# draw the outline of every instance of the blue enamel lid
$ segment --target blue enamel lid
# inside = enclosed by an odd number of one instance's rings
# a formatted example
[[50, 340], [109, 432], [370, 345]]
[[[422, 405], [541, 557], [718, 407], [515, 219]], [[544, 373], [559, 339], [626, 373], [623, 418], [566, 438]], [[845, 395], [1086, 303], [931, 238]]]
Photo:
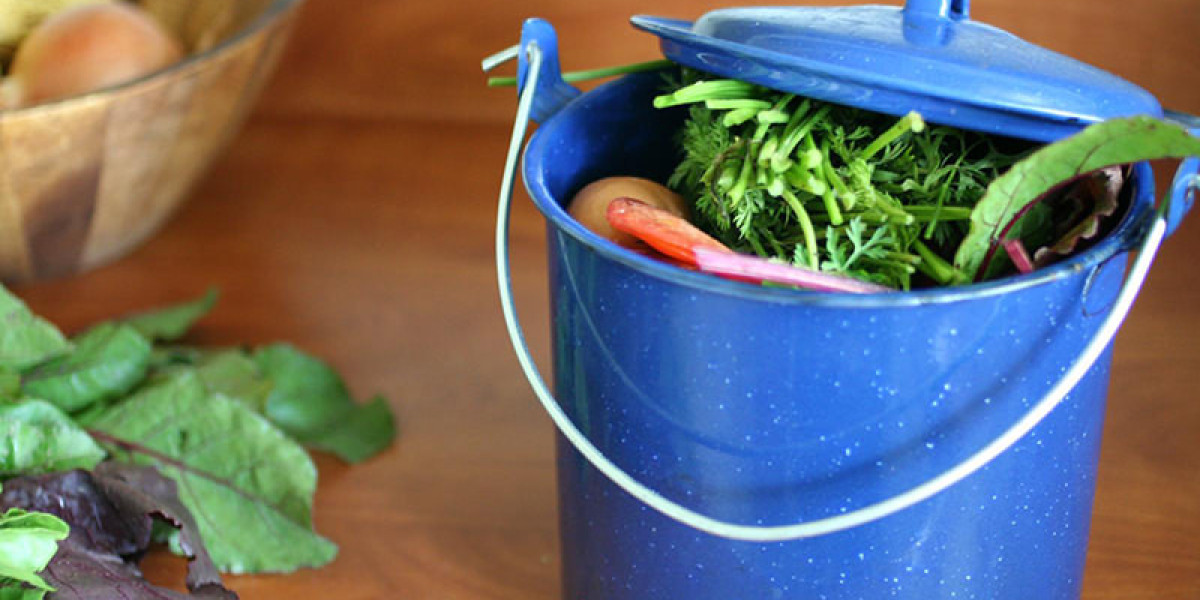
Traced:
[[1161, 117], [1163, 108], [1150, 93], [1112, 74], [1025, 41], [1002, 30], [968, 18], [968, 0], [909, 0], [904, 8], [889, 6], [738, 8], [712, 11], [694, 22], [647, 16], [634, 16], [632, 24], [660, 37], [663, 54], [672, 61], [708, 72], [822, 100], [899, 116], [913, 109], [931, 122], [1042, 142], [1063, 138], [1096, 121], [1141, 114]]

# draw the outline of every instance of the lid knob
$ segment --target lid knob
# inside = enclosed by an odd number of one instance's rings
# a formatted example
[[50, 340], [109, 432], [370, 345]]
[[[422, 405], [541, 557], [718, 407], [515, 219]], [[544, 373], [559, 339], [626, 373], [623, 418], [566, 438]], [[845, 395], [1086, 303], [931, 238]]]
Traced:
[[968, 19], [969, 0], [908, 0], [902, 10], [904, 37], [911, 43], [924, 46], [943, 46], [949, 43], [955, 23]]
[[905, 18], [926, 18], [931, 17], [943, 19], [965, 19], [969, 17], [969, 0], [907, 0], [904, 7]]

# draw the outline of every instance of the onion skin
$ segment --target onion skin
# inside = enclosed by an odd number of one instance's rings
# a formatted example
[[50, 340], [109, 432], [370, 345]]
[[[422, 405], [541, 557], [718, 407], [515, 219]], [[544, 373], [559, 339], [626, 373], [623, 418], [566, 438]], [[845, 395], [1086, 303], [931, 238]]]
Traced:
[[182, 46], [147, 13], [129, 5], [115, 3], [84, 5], [68, 9], [49, 17], [30, 33], [17, 50], [2, 96], [8, 108], [28, 106], [99, 90], [142, 77], [176, 62], [184, 56]]
[[111, 2], [115, 0], [0, 0], [0, 58], [4, 63], [8, 63], [19, 44], [35, 27], [51, 15], [76, 5]]
[[634, 236], [616, 229], [611, 225], [607, 216], [608, 206], [617, 198], [632, 198], [686, 219], [689, 212], [687, 202], [679, 195], [659, 183], [644, 178], [621, 176], [598, 179], [584, 187], [573, 197], [568, 206], [568, 213], [586, 228], [621, 246], [632, 249], [644, 249], [645, 245]]

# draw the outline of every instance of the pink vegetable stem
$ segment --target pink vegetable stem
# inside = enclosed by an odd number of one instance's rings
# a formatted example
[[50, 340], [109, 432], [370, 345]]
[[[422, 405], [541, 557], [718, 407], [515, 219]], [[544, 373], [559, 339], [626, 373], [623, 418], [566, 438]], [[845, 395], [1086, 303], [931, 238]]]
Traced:
[[843, 276], [835, 275], [775, 262], [753, 256], [720, 252], [696, 246], [693, 250], [698, 267], [702, 271], [738, 280], [756, 282], [770, 282], [797, 286], [808, 290], [858, 293], [877, 293], [894, 291], [891, 288]]
[[1002, 245], [1015, 266], [1023, 274], [1032, 272], [1034, 269], [1034, 265], [1020, 239], [1007, 239], [1002, 241]]

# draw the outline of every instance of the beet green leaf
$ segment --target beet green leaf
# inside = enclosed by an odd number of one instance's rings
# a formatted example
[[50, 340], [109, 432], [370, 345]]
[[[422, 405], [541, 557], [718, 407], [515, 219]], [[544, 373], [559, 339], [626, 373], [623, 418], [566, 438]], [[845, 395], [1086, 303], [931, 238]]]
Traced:
[[177, 482], [181, 500], [196, 517], [198, 527], [217, 568], [232, 573], [283, 572], [324, 565], [335, 557], [336, 545], [312, 531], [311, 507], [316, 485], [316, 468], [305, 451], [276, 427], [238, 401], [210, 392], [193, 370], [181, 370], [166, 375], [101, 415], [92, 425], [93, 437], [112, 450], [119, 460], [152, 465]]
[[264, 376], [248, 353], [239, 349], [212, 352], [197, 359], [194, 367], [202, 381], [211, 392], [220, 393], [242, 402], [257, 413], [263, 413], [272, 387], [272, 382]]
[[0, 479], [20, 475], [29, 475], [81, 468], [89, 469], [104, 459], [105, 453], [88, 434], [57, 408], [42, 401], [31, 400], [7, 406], [0, 406]]
[[96, 402], [117, 397], [128, 392], [144, 378], [151, 354], [151, 343], [130, 326], [113, 323], [102, 323], [80, 335], [74, 341], [75, 347], [70, 353], [42, 364], [24, 374], [21, 382], [24, 395], [49, 401], [68, 413], [83, 409]]
[[127, 324], [152, 341], [173, 341], [179, 339], [191, 328], [193, 324], [208, 313], [218, 300], [219, 292], [214, 288], [210, 288], [204, 295], [196, 299], [170, 306], [133, 315], [122, 321]]
[[1017, 220], [1050, 191], [1057, 186], [1104, 167], [1162, 158], [1200, 155], [1200, 140], [1178, 126], [1149, 117], [1141, 116], [1107, 121], [1092, 125], [1077, 134], [1039, 149], [1013, 166], [989, 185], [986, 192], [971, 213], [969, 232], [958, 247], [954, 262], [956, 268], [978, 280], [987, 276], [986, 265]]
[[34, 315], [22, 301], [0, 286], [0, 367], [23, 370], [67, 352], [70, 348], [70, 344], [56, 327], [46, 321]]
[[20, 394], [20, 373], [11, 367], [0, 366], [0, 403], [7, 402], [11, 402], [17, 400]]
[[363, 406], [355, 403], [340, 376], [325, 363], [287, 344], [274, 344], [257, 350], [253, 357], [261, 372], [274, 383], [265, 405], [265, 415], [291, 436], [303, 443], [332, 453], [351, 463], [363, 460], [386, 448], [395, 436], [394, 418], [386, 402], [380, 397]]

